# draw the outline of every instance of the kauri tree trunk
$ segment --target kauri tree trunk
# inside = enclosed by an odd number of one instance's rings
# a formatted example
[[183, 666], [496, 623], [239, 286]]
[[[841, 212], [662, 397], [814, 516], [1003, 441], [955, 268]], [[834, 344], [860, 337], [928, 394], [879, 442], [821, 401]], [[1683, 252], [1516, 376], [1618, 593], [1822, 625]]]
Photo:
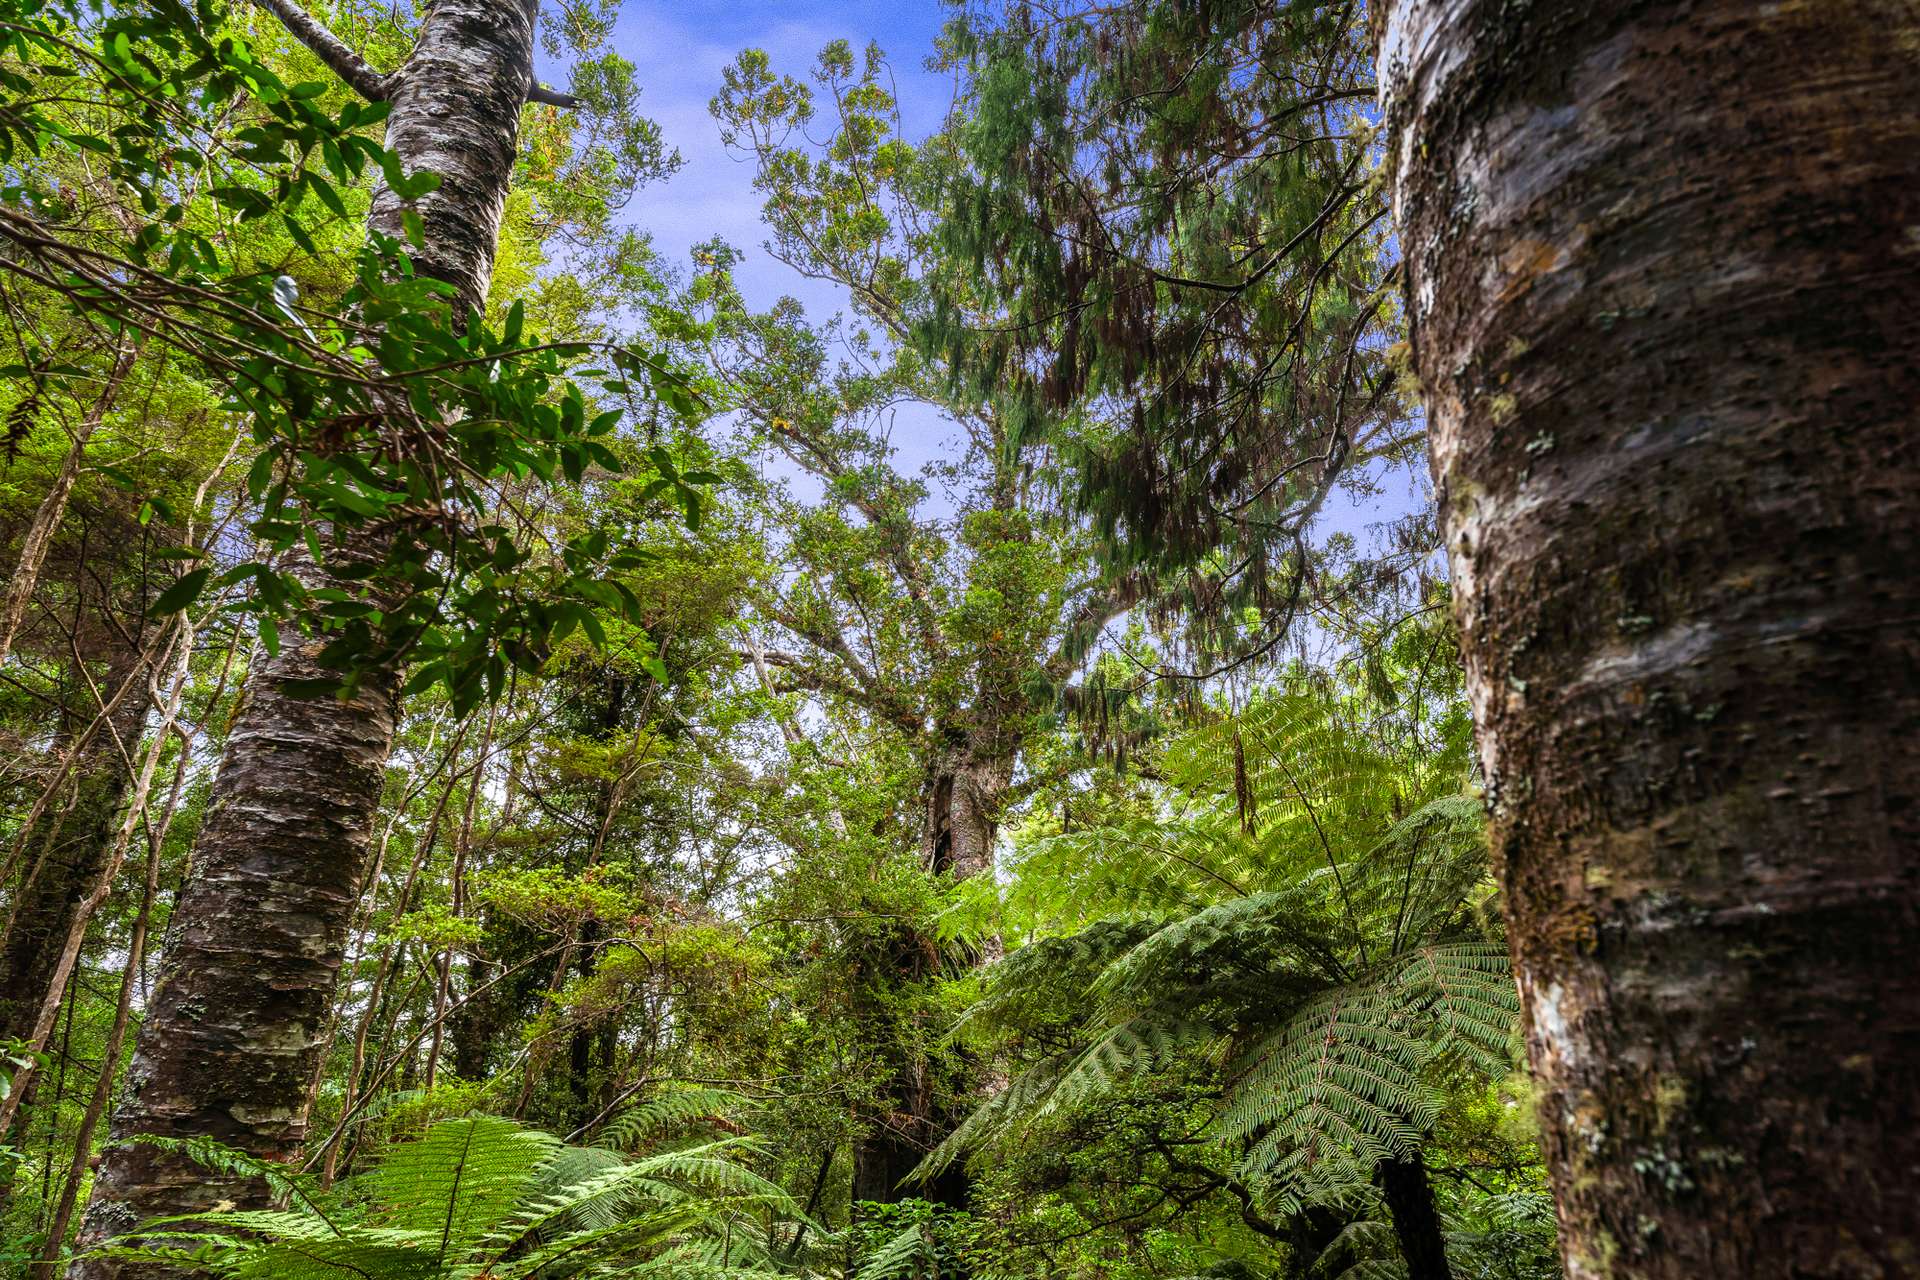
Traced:
[[[967, 1204], [968, 1186], [964, 1168], [955, 1164], [924, 1185], [901, 1184], [926, 1154], [952, 1131], [964, 1114], [951, 1114], [939, 1104], [926, 1060], [908, 1045], [896, 1045], [895, 1073], [885, 1100], [888, 1115], [868, 1117], [867, 1128], [852, 1144], [853, 1199], [889, 1203], [910, 1195], [957, 1207]], [[920, 859], [929, 871], [963, 880], [992, 871], [999, 808], [1013, 775], [1012, 754], [992, 735], [982, 735], [991, 746], [980, 748], [966, 743], [934, 755], [923, 791]], [[924, 938], [905, 936], [891, 940], [896, 950], [893, 964], [878, 971], [883, 980], [910, 983], [927, 976], [929, 951]]]
[[[349, 701], [315, 700], [290, 693], [288, 683], [323, 675], [314, 658], [321, 645], [291, 641], [253, 673], [218, 773], [188, 880], [182, 889], [158, 988], [142, 1025], [127, 1082], [79, 1237], [84, 1248], [155, 1217], [204, 1210], [221, 1201], [260, 1206], [265, 1189], [253, 1180], [225, 1178], [150, 1146], [129, 1144], [135, 1136], [210, 1137], [268, 1159], [292, 1158], [306, 1135], [305, 1103], [356, 903], [397, 712], [392, 673], [369, 677]], [[519, 114], [532, 86], [533, 0], [435, 0], [407, 63], [392, 78], [354, 77], [355, 88], [377, 87], [392, 103], [386, 142], [406, 171], [439, 173], [440, 188], [416, 202], [426, 241], [412, 252], [416, 270], [455, 285], [457, 316], [483, 302], [516, 153]], [[376, 194], [369, 219], [374, 230], [402, 237], [402, 202], [385, 188]], [[335, 68], [348, 53], [313, 37], [303, 16], [278, 3], [270, 5]], [[78, 1260], [69, 1273], [79, 1280], [106, 1280], [136, 1272], [128, 1263]]]
[[1920, 1275], [1920, 363], [1920, 13], [1911, 1], [1539, 4], [1489, 0], [1402, 0], [1384, 5], [1379, 57], [1414, 360], [1428, 399], [1433, 457], [1532, 1061], [1571, 1277], [1883, 1277]]

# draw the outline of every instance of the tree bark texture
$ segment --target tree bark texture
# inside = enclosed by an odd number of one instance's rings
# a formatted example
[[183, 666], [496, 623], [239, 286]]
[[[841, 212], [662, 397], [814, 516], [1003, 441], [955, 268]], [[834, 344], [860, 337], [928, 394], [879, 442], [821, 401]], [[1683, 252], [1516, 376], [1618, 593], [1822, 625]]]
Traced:
[[992, 869], [999, 804], [1012, 779], [1013, 757], [1005, 750], [989, 755], [963, 750], [937, 755], [924, 792], [926, 809], [922, 824], [922, 862], [935, 873], [949, 872], [960, 881]]
[[[317, 642], [295, 643], [293, 637], [255, 672], [222, 760], [151, 1006], [147, 1012], [80, 1235], [82, 1247], [131, 1230], [152, 1217], [203, 1210], [221, 1201], [257, 1206], [266, 1200], [258, 1182], [227, 1179], [130, 1139], [140, 1135], [209, 1136], [267, 1159], [291, 1159], [306, 1136], [305, 1093], [315, 1066], [358, 895], [396, 717], [393, 673], [369, 677], [349, 701], [308, 699], [288, 692], [288, 681], [319, 676]], [[442, 184], [415, 204], [424, 222], [425, 245], [411, 250], [416, 270], [454, 285], [458, 306], [478, 308], [484, 300], [515, 155], [519, 115], [532, 83], [533, 0], [435, 0], [410, 58], [390, 82], [387, 144], [408, 172], [435, 171]], [[370, 228], [400, 239], [403, 205], [389, 189], [375, 194]], [[103, 1280], [157, 1269], [93, 1259], [76, 1262], [69, 1274], [81, 1280]]]
[[[297, 1152], [305, 1134], [305, 1097], [341, 961], [393, 732], [395, 703], [392, 678], [368, 680], [350, 701], [300, 697], [286, 692], [286, 682], [325, 675], [314, 657], [322, 642], [290, 640], [252, 674], [218, 772], [150, 1005], [146, 1013], [78, 1240], [84, 1249], [154, 1217], [205, 1210], [220, 1202], [264, 1205], [264, 1190], [249, 1180], [221, 1176], [179, 1156], [128, 1141], [136, 1136], [209, 1137], [261, 1157], [284, 1160]], [[123, 1264], [81, 1259], [69, 1274], [89, 1278], [137, 1274]]]
[[1422, 380], [1499, 865], [1570, 1277], [1887, 1277], [1920, 1275], [1920, 668], [1920, 98], [1920, 10], [1912, 1], [1541, 4], [1481, 0], [1399, 0], [1380, 22], [1381, 79], [1415, 366]]

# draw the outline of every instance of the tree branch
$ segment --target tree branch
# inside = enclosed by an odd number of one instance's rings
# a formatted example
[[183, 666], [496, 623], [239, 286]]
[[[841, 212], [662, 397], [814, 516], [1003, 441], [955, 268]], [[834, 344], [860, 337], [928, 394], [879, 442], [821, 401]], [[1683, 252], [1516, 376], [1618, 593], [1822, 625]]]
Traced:
[[800, 690], [835, 694], [882, 717], [908, 733], [919, 733], [924, 727], [912, 709], [899, 700], [860, 686], [808, 662], [797, 655], [777, 650], [762, 650], [764, 663], [779, 669], [785, 679], [777, 681], [772, 686], [774, 693], [785, 693]]
[[527, 102], [554, 106], [564, 109], [579, 109], [583, 105], [582, 100], [572, 95], [535, 83], [531, 87], [527, 98]]
[[1080, 665], [1095, 635], [1111, 621], [1146, 598], [1152, 586], [1151, 577], [1142, 571], [1134, 571], [1087, 596], [1066, 622], [1056, 646], [1043, 665], [1043, 671], [1051, 681], [1058, 684]]
[[[384, 101], [390, 96], [394, 76], [379, 72], [299, 5], [298, 0], [254, 0], [257, 6], [271, 12], [292, 35], [347, 84], [369, 101]], [[530, 86], [526, 101], [569, 109], [579, 109], [583, 104], [580, 99], [570, 94], [535, 83]]]
[[389, 96], [393, 77], [377, 71], [323, 25], [311, 16], [294, 0], [254, 0], [257, 6], [273, 14], [289, 32], [347, 84], [370, 101], [383, 101]]

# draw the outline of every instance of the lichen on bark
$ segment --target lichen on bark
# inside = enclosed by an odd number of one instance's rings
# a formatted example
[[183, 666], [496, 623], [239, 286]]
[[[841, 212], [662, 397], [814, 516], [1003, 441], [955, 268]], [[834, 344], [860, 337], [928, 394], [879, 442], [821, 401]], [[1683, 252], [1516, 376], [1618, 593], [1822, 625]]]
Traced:
[[1453, 587], [1571, 1276], [1911, 1276], [1920, 1265], [1920, 845], [1920, 647], [1910, 621], [1920, 609], [1920, 368], [1913, 227], [1920, 224], [1920, 21], [1910, 3], [1516, 5], [1495, 0], [1402, 0], [1381, 11], [1379, 60], [1414, 360], [1426, 392]]

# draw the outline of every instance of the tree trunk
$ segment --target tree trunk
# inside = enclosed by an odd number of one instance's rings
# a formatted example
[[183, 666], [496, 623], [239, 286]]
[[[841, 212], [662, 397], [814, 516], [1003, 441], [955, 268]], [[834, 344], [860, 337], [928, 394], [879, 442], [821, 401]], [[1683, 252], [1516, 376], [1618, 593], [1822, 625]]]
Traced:
[[1400, 1249], [1407, 1268], [1408, 1280], [1451, 1280], [1452, 1274], [1447, 1259], [1441, 1221], [1423, 1161], [1417, 1152], [1407, 1159], [1383, 1159], [1376, 1167], [1375, 1178], [1385, 1200]]
[[1011, 781], [1012, 761], [980, 757], [965, 751], [938, 757], [925, 789], [925, 812], [922, 825], [922, 861], [935, 874], [949, 872], [960, 881], [992, 869], [999, 803]]
[[1760, 5], [1745, 0], [1559, 5], [1404, 0], [1387, 6], [1380, 53], [1414, 359], [1428, 398], [1433, 456], [1526, 1026], [1571, 1277], [1911, 1277], [1920, 1265], [1920, 681], [1920, 307], [1920, 15], [1910, 0]]
[[[853, 1142], [853, 1199], [891, 1203], [908, 1194], [963, 1208], [967, 1202], [968, 1182], [963, 1168], [955, 1164], [924, 1185], [902, 1187], [901, 1182], [965, 1115], [939, 1105], [925, 1060], [908, 1060], [908, 1050], [901, 1045], [898, 1068], [887, 1099], [888, 1115], [868, 1117], [867, 1131]], [[925, 787], [921, 840], [922, 863], [935, 874], [951, 874], [957, 881], [992, 872], [998, 810], [1013, 773], [1010, 754], [983, 757], [963, 748], [936, 756]], [[916, 937], [897, 940], [895, 962], [885, 977], [903, 984], [917, 981], [928, 975], [930, 951], [924, 939]]]
[[[254, 1207], [267, 1202], [259, 1183], [226, 1178], [127, 1139], [140, 1135], [213, 1138], [270, 1159], [292, 1158], [306, 1135], [304, 1100], [343, 956], [395, 723], [394, 679], [375, 673], [349, 701], [306, 700], [288, 692], [288, 681], [318, 676], [317, 643], [295, 643], [294, 637], [253, 676], [216, 779], [188, 882], [183, 885], [160, 982], [141, 1028], [128, 1081], [79, 1237], [86, 1247], [156, 1216], [202, 1210], [223, 1199]], [[482, 305], [515, 156], [519, 115], [532, 84], [533, 0], [439, 0], [426, 11], [417, 45], [390, 84], [387, 144], [408, 172], [438, 172], [441, 186], [417, 202], [425, 244], [412, 252], [417, 271], [454, 284], [460, 308]], [[384, 186], [373, 198], [371, 228], [401, 238], [403, 203]], [[70, 1275], [96, 1280], [156, 1269], [91, 1258], [75, 1264]]]
[[142, 682], [141, 654], [130, 648], [117, 653], [99, 688], [109, 698], [133, 680], [102, 722], [92, 725], [97, 710], [89, 705], [73, 717], [88, 734], [73, 763], [71, 802], [41, 819], [48, 824], [46, 842], [16, 897], [13, 915], [0, 950], [0, 1040], [26, 1041], [32, 1034], [74, 917], [104, 868], [131, 781], [130, 755], [137, 750], [150, 701]]
[[[252, 675], [213, 788], [187, 882], [182, 886], [156, 989], [140, 1030], [127, 1081], [80, 1233], [83, 1248], [130, 1230], [151, 1217], [203, 1210], [220, 1201], [264, 1205], [262, 1187], [218, 1174], [150, 1146], [126, 1145], [133, 1136], [211, 1137], [264, 1158], [288, 1159], [304, 1138], [306, 1092], [337, 977], [394, 727], [392, 679], [369, 679], [350, 701], [304, 699], [286, 692], [286, 682], [325, 675], [312, 656], [321, 643], [290, 640]], [[70, 1274], [89, 1278], [133, 1274], [124, 1264], [82, 1259]]]
[[22, 540], [9, 584], [0, 593], [0, 665], [8, 658], [37, 586], [41, 570], [66, 511], [68, 501], [81, 472], [88, 442], [103, 422], [134, 363], [139, 347], [138, 341], [124, 337], [118, 341], [100, 394], [93, 402], [74, 431], [71, 445], [51, 486], [40, 502]]
[[31, 1280], [54, 1280], [60, 1269], [60, 1257], [90, 1156], [95, 1129], [110, 1103], [136, 987], [144, 966], [151, 917], [159, 886], [160, 856], [183, 792], [191, 751], [181, 751], [167, 803], [149, 845], [144, 883], [128, 946], [126, 962], [113, 1017], [99, 1061], [93, 1093], [73, 1136], [71, 1154], [60, 1196], [44, 1238], [40, 1257], [30, 1267]]

